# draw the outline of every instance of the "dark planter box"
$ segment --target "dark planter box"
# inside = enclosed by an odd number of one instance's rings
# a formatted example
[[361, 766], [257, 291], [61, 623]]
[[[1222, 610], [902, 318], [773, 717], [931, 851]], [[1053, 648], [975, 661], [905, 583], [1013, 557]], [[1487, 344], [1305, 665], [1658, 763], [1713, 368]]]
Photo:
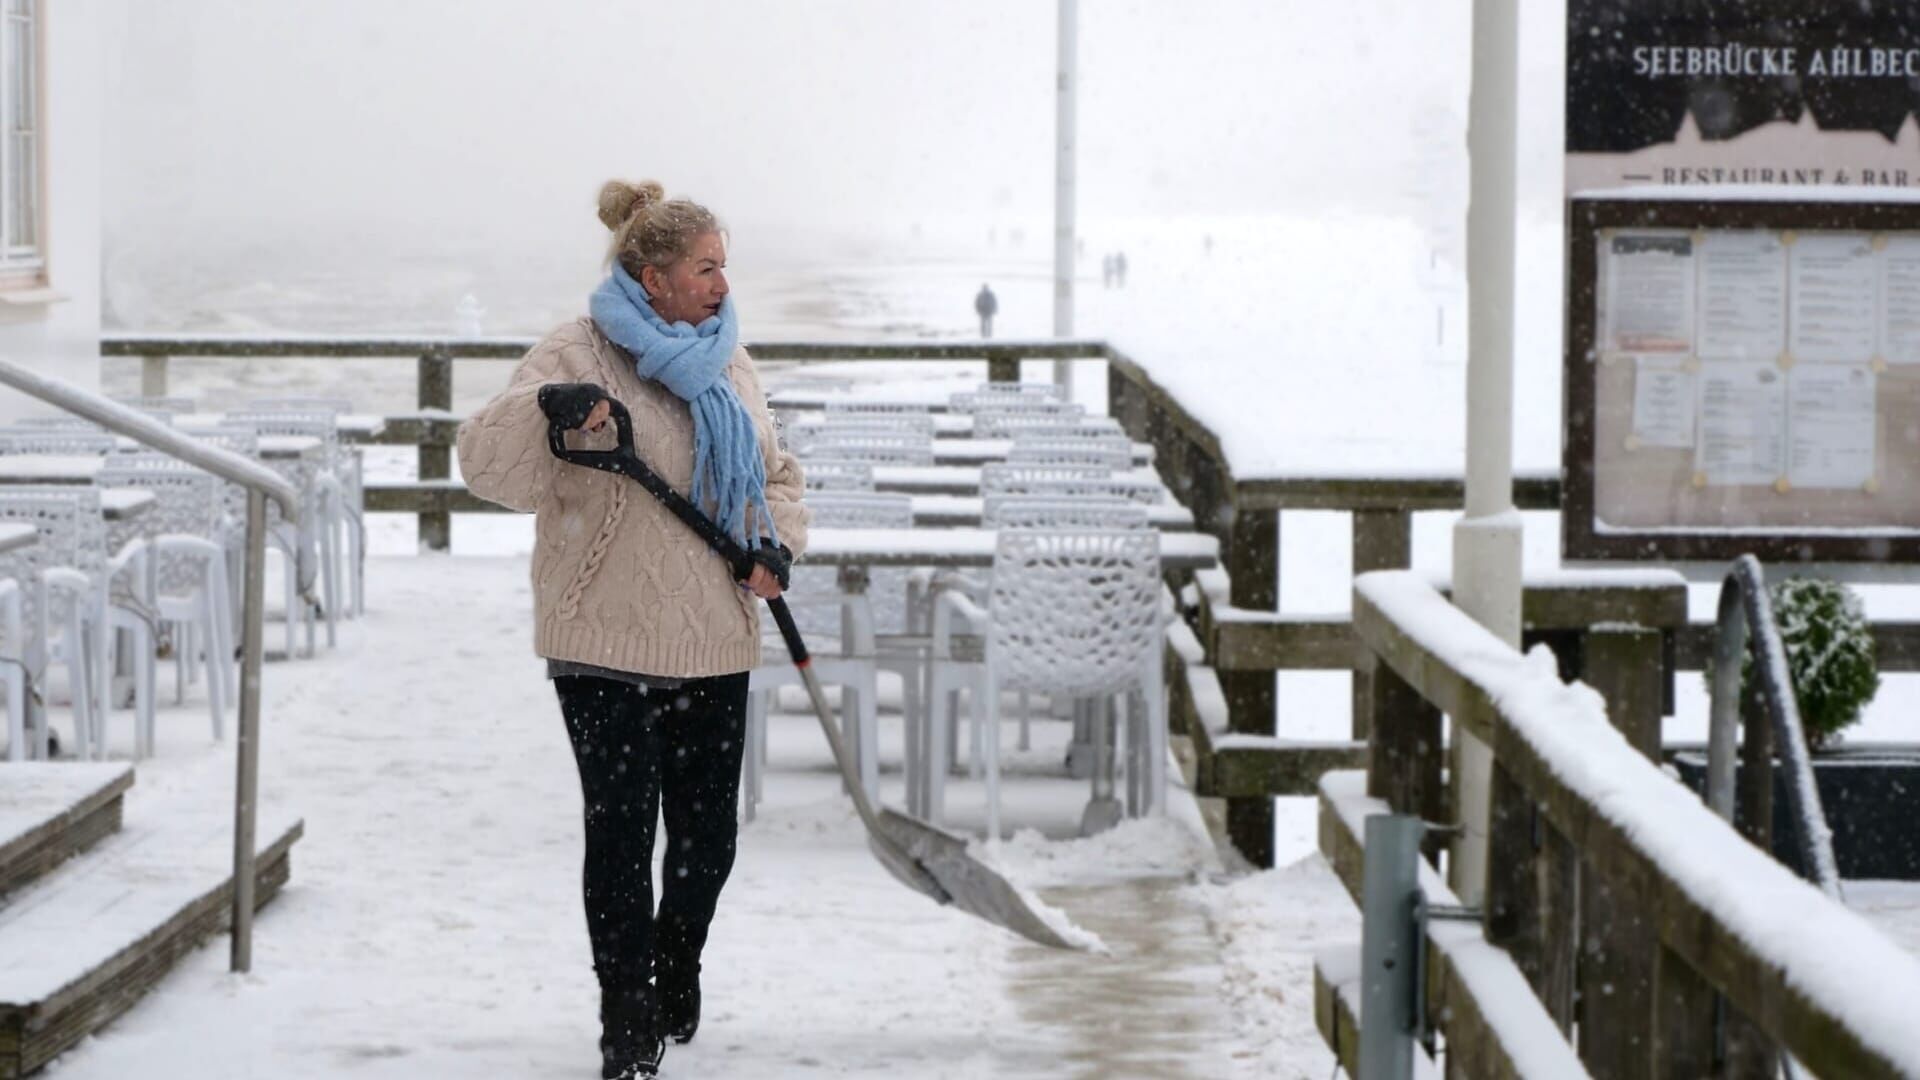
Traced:
[[[1833, 837], [1835, 857], [1843, 880], [1920, 880], [1920, 747], [1845, 747], [1814, 755], [1815, 781]], [[1780, 861], [1805, 877], [1791, 822], [1784, 768], [1774, 763], [1773, 830], [1775, 853]], [[1689, 751], [1677, 754], [1672, 758], [1686, 784], [1705, 795], [1707, 754]]]

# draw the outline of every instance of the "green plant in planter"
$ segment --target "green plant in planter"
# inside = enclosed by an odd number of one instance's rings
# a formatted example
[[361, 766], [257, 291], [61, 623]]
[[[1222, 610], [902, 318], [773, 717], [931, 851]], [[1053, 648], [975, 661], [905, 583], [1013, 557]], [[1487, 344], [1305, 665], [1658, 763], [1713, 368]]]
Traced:
[[[1879, 686], [1875, 643], [1858, 597], [1844, 584], [1824, 579], [1792, 577], [1779, 582], [1768, 590], [1779, 629], [1805, 734], [1811, 748], [1818, 750], [1832, 745], [1844, 729], [1857, 723], [1865, 706], [1874, 698]], [[1751, 676], [1752, 660], [1750, 651], [1742, 660], [1742, 684]], [[1711, 668], [1705, 673], [1711, 687]]]

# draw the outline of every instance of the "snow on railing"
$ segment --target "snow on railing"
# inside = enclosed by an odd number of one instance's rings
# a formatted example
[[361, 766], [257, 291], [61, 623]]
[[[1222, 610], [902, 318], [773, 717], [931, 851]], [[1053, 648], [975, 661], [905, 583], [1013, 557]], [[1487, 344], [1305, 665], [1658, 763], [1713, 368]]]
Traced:
[[1447, 601], [1430, 583], [1410, 571], [1362, 574], [1354, 585], [1355, 627], [1371, 651], [1426, 699], [1495, 748], [1497, 761], [1556, 831], [1576, 845], [1585, 864], [1615, 868], [1667, 949], [1719, 989], [1730, 1003], [1821, 1076], [1920, 1076], [1920, 1041], [1912, 1037], [1913, 1002], [1920, 1001], [1920, 963], [1859, 916], [1787, 870], [1720, 820], [1691, 792], [1642, 755], [1609, 723], [1601, 696], [1584, 685], [1562, 683], [1547, 649], [1522, 656]]

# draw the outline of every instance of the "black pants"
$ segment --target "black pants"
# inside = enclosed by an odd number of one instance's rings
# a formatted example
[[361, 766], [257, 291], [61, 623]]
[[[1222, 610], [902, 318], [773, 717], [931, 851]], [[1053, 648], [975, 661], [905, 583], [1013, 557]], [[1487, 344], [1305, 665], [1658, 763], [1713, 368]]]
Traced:
[[[667, 964], [697, 964], [720, 893], [734, 862], [748, 675], [741, 673], [693, 680], [665, 691], [592, 676], [562, 676], [554, 681], [575, 754], [583, 790], [585, 817], [584, 898], [595, 968], [604, 992], [632, 991], [648, 985], [657, 955]], [[664, 808], [667, 841], [658, 914], [653, 904], [652, 859], [656, 820]]]

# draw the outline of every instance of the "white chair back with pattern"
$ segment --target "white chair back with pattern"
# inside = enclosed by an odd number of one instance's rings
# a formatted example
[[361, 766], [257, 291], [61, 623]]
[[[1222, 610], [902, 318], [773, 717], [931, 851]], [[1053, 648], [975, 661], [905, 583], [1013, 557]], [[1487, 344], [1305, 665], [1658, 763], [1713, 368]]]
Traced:
[[1085, 415], [1085, 408], [1082, 404], [1068, 402], [1038, 395], [981, 394], [983, 393], [954, 393], [950, 399], [950, 409], [955, 412], [977, 416], [982, 413], [1016, 414], [1078, 418]]
[[1089, 417], [1047, 413], [1009, 412], [990, 410], [975, 413], [972, 432], [975, 438], [1013, 439], [1032, 437], [1052, 439], [1072, 439], [1126, 437], [1117, 420], [1107, 417]]
[[1017, 437], [1007, 456], [1009, 464], [1076, 465], [1103, 468], [1114, 471], [1125, 471], [1132, 466], [1133, 452], [1131, 441], [1123, 437], [1100, 437], [1084, 439], [1057, 439], [1024, 435]]
[[813, 443], [809, 453], [828, 459], [861, 461], [877, 464], [920, 466], [932, 465], [934, 461], [932, 440], [929, 434], [879, 431], [850, 431], [823, 435]]
[[1010, 529], [999, 532], [989, 595], [988, 661], [1003, 689], [1047, 691], [1068, 696], [1095, 696], [1139, 684], [1142, 665], [1162, 663], [1161, 581], [1158, 533], [1152, 530], [1084, 530]]
[[[814, 527], [859, 528], [863, 527], [910, 528], [913, 524], [912, 496], [903, 494], [863, 492], [818, 492], [806, 497]], [[803, 634], [836, 638], [842, 635], [837, 567], [807, 565], [804, 558], [793, 569], [791, 606]], [[874, 613], [876, 633], [899, 633], [905, 629], [905, 597], [908, 568], [876, 567], [869, 571], [867, 595]]]
[[806, 487], [811, 492], [833, 492], [872, 491], [874, 487], [873, 466], [867, 462], [820, 458], [810, 458], [801, 465]]
[[29, 429], [13, 428], [0, 431], [0, 454], [33, 454], [82, 456], [108, 454], [116, 448], [117, 436], [104, 431], [56, 428]]

